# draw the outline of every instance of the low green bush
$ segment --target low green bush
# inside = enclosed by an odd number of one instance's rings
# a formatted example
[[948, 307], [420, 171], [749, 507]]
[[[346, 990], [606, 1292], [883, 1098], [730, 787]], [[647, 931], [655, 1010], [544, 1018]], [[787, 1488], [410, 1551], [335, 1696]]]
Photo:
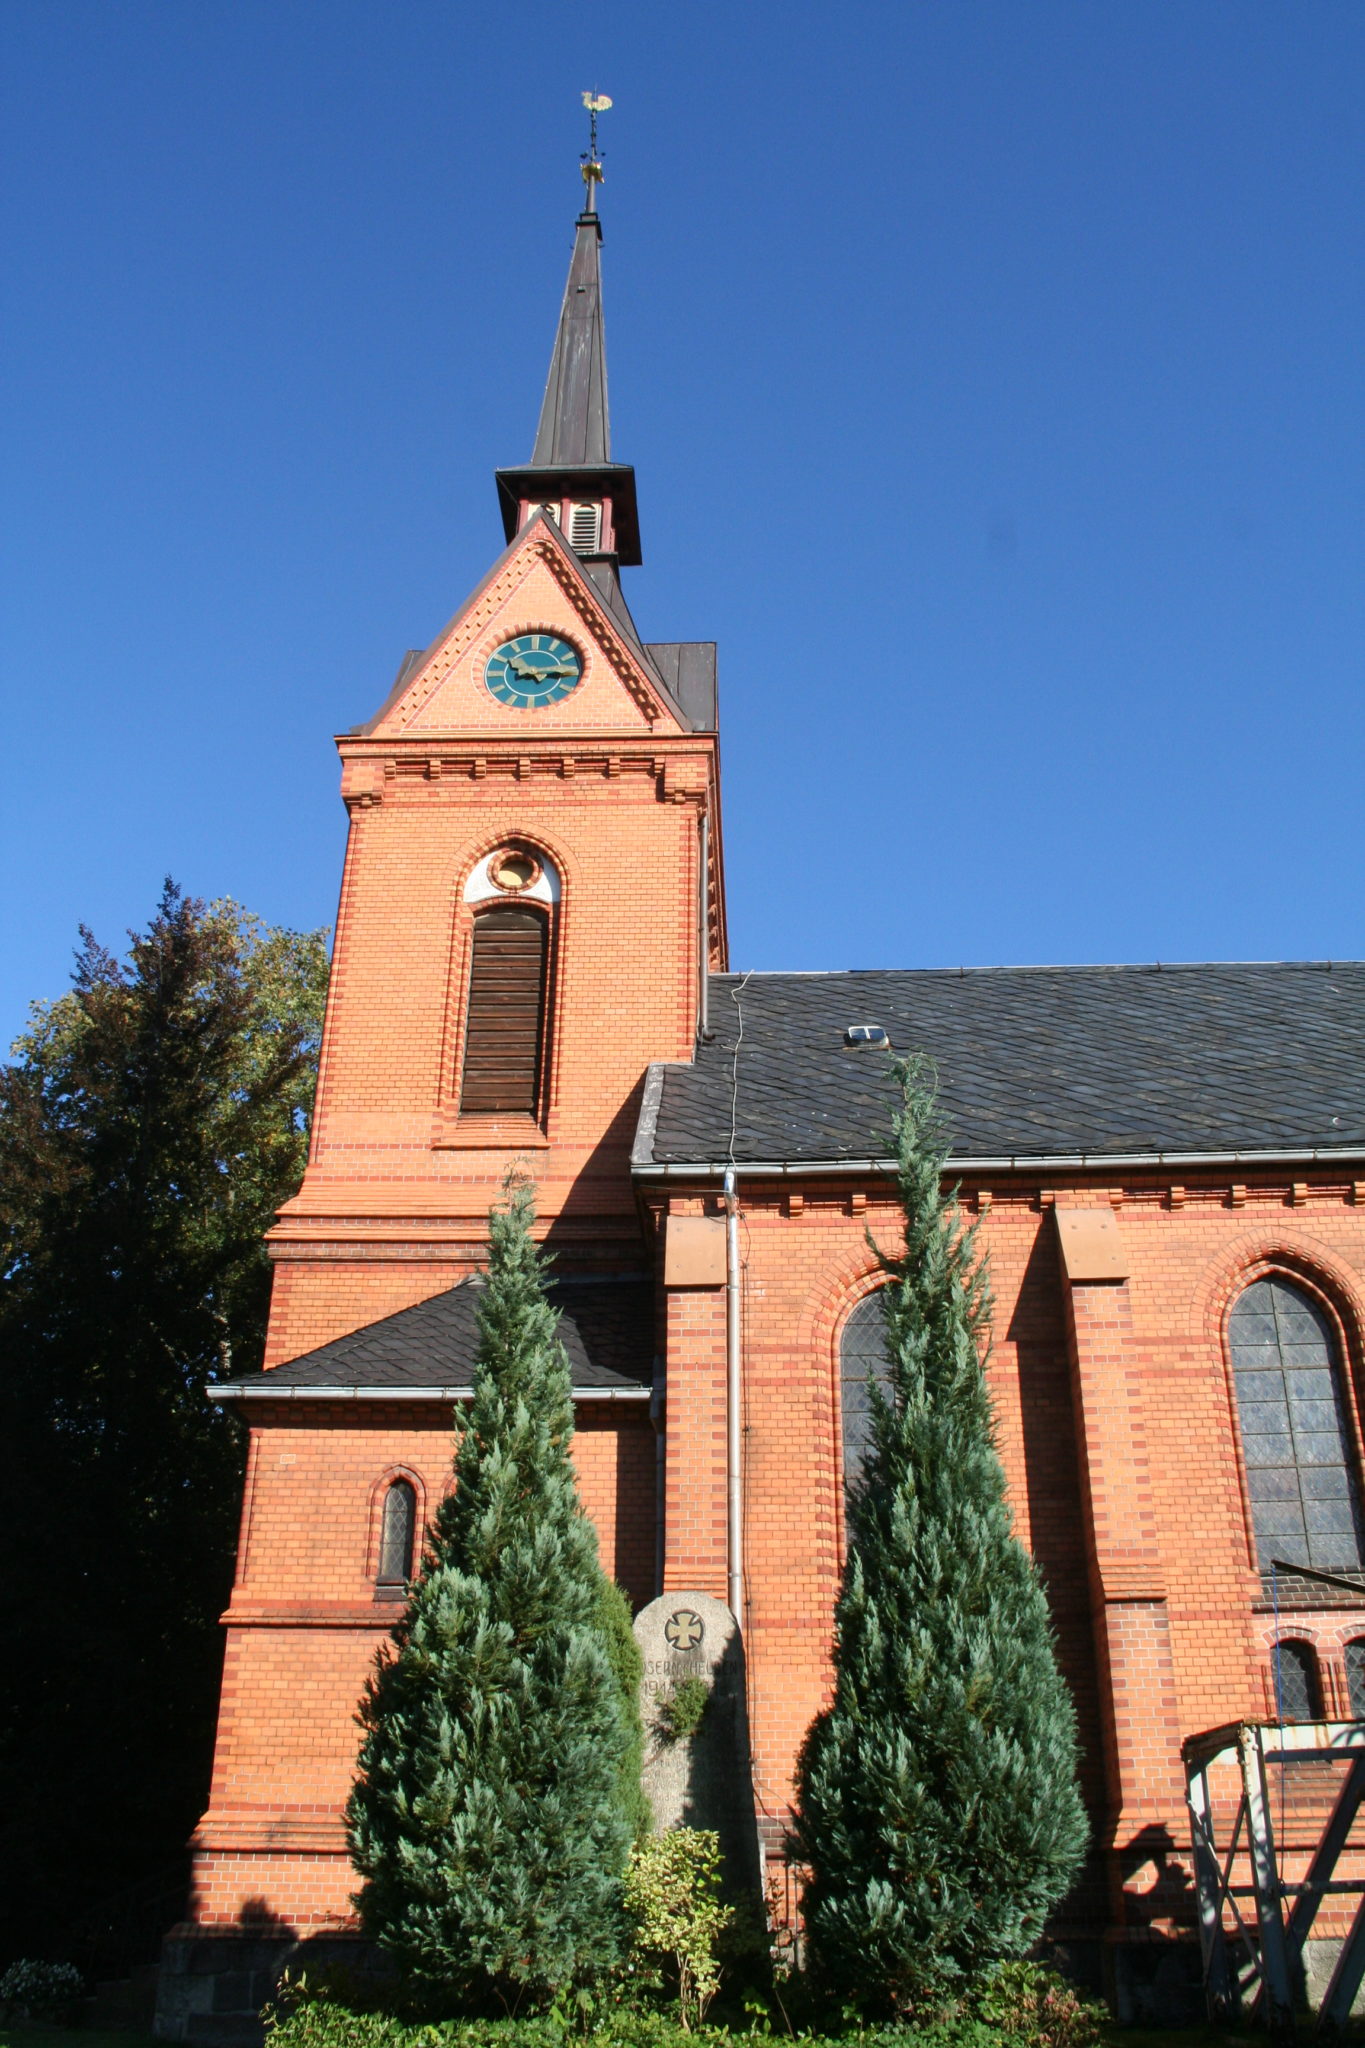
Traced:
[[1021, 2048], [1100, 2048], [1109, 2016], [1106, 2009], [1083, 1998], [1069, 1982], [1038, 1962], [1011, 1960], [999, 1965], [976, 1994], [974, 2006], [977, 2017]]
[[625, 1877], [623, 1902], [636, 1927], [636, 1949], [663, 1962], [676, 1995], [679, 2022], [688, 2032], [703, 2021], [720, 1985], [719, 1941], [736, 1916], [723, 1900], [720, 1841], [715, 1831], [683, 1828], [648, 1837], [633, 1848]]
[[22, 1959], [9, 1965], [0, 1978], [0, 2011], [10, 2018], [52, 2023], [75, 2018], [84, 1992], [84, 1982], [80, 1971], [69, 1963]]
[[698, 1729], [710, 1705], [711, 1693], [705, 1681], [698, 1677], [687, 1677], [674, 1684], [668, 1692], [660, 1695], [655, 1704], [655, 1729], [658, 1736], [666, 1745], [671, 1746], [689, 1739]]
[[999, 1966], [959, 2001], [915, 2023], [865, 2028], [850, 2014], [844, 2022], [814, 2024], [814, 2009], [787, 2020], [788, 1999], [771, 2010], [755, 2001], [747, 2004], [748, 2025], [728, 2028], [696, 2019], [688, 2027], [675, 2015], [633, 2000], [629, 1973], [615, 1975], [599, 1993], [584, 1992], [541, 2013], [521, 2018], [458, 2017], [425, 2021], [401, 2016], [394, 2010], [364, 2010], [304, 1981], [285, 1986], [279, 2004], [267, 2013], [268, 2048], [572, 2048], [576, 2040], [595, 2048], [729, 2048], [794, 2039], [803, 2048], [1101, 2048], [1107, 2016], [1055, 1973], [1036, 1963], [1012, 1962]]
[[[744, 2034], [703, 2023], [688, 2029], [668, 2013], [624, 2007], [559, 2008], [523, 2019], [455, 2019], [413, 2024], [379, 2012], [356, 2012], [320, 1998], [309, 1998], [287, 2012], [268, 2015], [268, 2048], [570, 2048], [575, 2039], [591, 2042], [595, 2048], [733, 2048], [737, 2040], [777, 2039], [763, 2024]], [[910, 2038], [904, 2030], [893, 2035], [866, 2031], [857, 2037], [859, 2048], [906, 2048]], [[992, 2039], [983, 2028], [978, 2042], [961, 2035], [938, 2042], [924, 2041], [925, 2048], [991, 2048]], [[848, 2043], [803, 2033], [802, 2048], [848, 2048]]]

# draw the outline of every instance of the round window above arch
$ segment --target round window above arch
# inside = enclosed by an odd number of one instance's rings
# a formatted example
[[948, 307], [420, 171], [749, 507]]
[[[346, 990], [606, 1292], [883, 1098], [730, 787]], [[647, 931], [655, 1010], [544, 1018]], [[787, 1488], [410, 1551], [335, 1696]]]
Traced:
[[560, 900], [560, 879], [556, 868], [546, 855], [528, 844], [510, 840], [476, 863], [465, 885], [463, 894], [466, 904], [479, 904], [495, 899], [520, 899], [555, 904]]

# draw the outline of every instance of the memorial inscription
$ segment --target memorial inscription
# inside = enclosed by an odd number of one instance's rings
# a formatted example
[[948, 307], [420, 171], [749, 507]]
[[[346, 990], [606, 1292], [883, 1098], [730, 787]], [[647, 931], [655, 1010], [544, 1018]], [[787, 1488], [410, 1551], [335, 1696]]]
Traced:
[[[681, 1826], [712, 1829], [719, 1833], [732, 1883], [743, 1887], [757, 1881], [757, 1848], [749, 1755], [742, 1641], [733, 1615], [723, 1603], [703, 1593], [677, 1592], [653, 1601], [633, 1623], [643, 1659], [640, 1705], [645, 1734], [643, 1781], [658, 1832]], [[709, 1693], [706, 1709], [690, 1733], [676, 1740], [670, 1736], [665, 1707], [685, 1681], [701, 1681]]]

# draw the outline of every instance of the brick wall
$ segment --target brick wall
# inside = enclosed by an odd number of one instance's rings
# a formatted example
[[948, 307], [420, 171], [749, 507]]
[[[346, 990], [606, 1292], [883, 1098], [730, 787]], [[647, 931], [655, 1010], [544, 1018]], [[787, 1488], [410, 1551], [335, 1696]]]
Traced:
[[[969, 1190], [992, 1266], [997, 1311], [989, 1384], [1018, 1533], [1037, 1555], [1049, 1590], [1062, 1664], [1078, 1704], [1086, 1792], [1100, 1854], [1073, 1913], [1131, 1933], [1170, 1933], [1191, 1926], [1179, 1743], [1186, 1734], [1267, 1710], [1269, 1623], [1252, 1557], [1222, 1323], [1233, 1295], [1268, 1264], [1298, 1276], [1335, 1306], [1351, 1379], [1365, 1322], [1365, 1216], [1347, 1183], [1249, 1186], [1135, 1186]], [[756, 1786], [762, 1809], [776, 1816], [786, 1807], [799, 1740], [827, 1697], [829, 1624], [842, 1552], [837, 1336], [845, 1314], [878, 1275], [863, 1231], [893, 1245], [898, 1215], [881, 1189], [814, 1184], [798, 1194], [769, 1185], [743, 1186], [746, 1639]], [[723, 1567], [724, 1465], [714, 1378], [723, 1355], [723, 1291], [686, 1289], [669, 1301], [669, 1465], [692, 1476], [683, 1518], [669, 1525], [669, 1583], [711, 1589]], [[1116, 1215], [1132, 1273], [1125, 1282], [1074, 1285], [1065, 1280], [1050, 1209], [1061, 1197]], [[1357, 1613], [1282, 1617], [1284, 1627], [1322, 1639], [1329, 1700], [1345, 1699], [1341, 1642], [1365, 1629], [1365, 1603]], [[711, 1406], [676, 1416], [680, 1384], [706, 1386]], [[702, 1208], [698, 1193], [670, 1198], [679, 1214]]]
[[[265, 1912], [292, 1927], [326, 1927], [346, 1919], [353, 1876], [345, 1856], [341, 1812], [352, 1779], [358, 1735], [353, 1716], [369, 1669], [396, 1612], [393, 1602], [375, 1598], [381, 1504], [387, 1486], [399, 1475], [413, 1483], [425, 1523], [451, 1480], [451, 1410], [434, 1405], [368, 1404], [359, 1422], [353, 1407], [308, 1403], [308, 1413], [258, 1422], [252, 1431], [237, 1578], [230, 1607], [219, 1735], [209, 1809], [198, 1828], [194, 1917], [201, 1926], [256, 1924]], [[653, 1595], [655, 1439], [646, 1415], [636, 1408], [582, 1414], [573, 1449], [582, 1499], [599, 1532], [603, 1564], [639, 1605]]]

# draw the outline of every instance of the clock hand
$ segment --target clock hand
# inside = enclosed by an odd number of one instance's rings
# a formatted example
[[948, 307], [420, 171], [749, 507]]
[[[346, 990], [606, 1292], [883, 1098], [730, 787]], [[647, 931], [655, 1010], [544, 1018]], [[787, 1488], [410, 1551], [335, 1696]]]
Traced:
[[508, 665], [518, 676], [529, 677], [537, 682], [574, 676], [577, 672], [574, 667], [561, 661], [548, 664], [523, 656], [516, 655], [508, 658]]

